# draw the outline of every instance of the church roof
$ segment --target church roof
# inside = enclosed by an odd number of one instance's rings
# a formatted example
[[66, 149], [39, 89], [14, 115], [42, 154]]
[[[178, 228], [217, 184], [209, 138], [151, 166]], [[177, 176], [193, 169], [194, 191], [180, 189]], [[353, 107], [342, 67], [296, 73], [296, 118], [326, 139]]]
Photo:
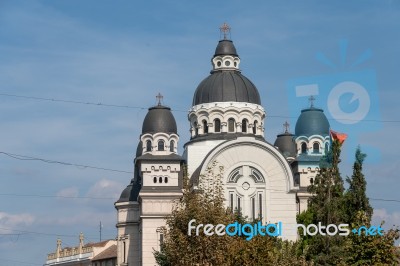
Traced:
[[219, 102], [245, 102], [257, 104], [261, 105], [261, 99], [258, 91], [254, 84], [237, 70], [221, 70], [214, 72], [202, 81], [196, 89], [193, 99], [193, 105], [196, 105], [204, 103]]
[[142, 134], [149, 133], [156, 133], [160, 132], [167, 133], [173, 133], [177, 134], [177, 127], [175, 119], [172, 113], [170, 108], [160, 104], [150, 108], [143, 122], [142, 130]]
[[231, 40], [223, 39], [224, 40], [220, 40], [216, 48], [214, 56], [225, 55], [239, 56], [238, 55], [236, 49]]
[[328, 120], [323, 112], [323, 110], [315, 107], [310, 107], [302, 110], [300, 115], [297, 121], [295, 129], [295, 136], [306, 136], [308, 137], [314, 135], [328, 136], [330, 127]]
[[296, 149], [296, 145], [293, 138], [295, 136], [294, 135], [288, 132], [284, 132], [286, 133], [280, 134], [278, 135], [276, 140], [274, 144], [275, 147], [278, 147], [279, 151], [283, 154], [285, 158], [290, 157], [296, 157], [297, 152]]

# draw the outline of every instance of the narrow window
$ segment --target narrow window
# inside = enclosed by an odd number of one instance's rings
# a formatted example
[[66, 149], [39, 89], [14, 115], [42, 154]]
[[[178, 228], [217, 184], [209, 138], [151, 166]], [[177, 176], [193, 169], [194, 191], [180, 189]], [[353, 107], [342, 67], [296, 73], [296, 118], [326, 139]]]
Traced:
[[170, 152], [174, 152], [174, 148], [175, 144], [174, 140], [171, 140], [170, 143]]
[[319, 153], [319, 143], [318, 142], [314, 142], [313, 147], [313, 153]]
[[221, 121], [219, 119], [215, 119], [214, 122], [215, 129], [214, 132], [220, 132], [221, 130]]
[[228, 121], [228, 131], [230, 132], [234, 132], [235, 130], [235, 120], [232, 118], [231, 117]]
[[230, 206], [232, 213], [234, 210], [234, 197], [233, 193], [230, 193]]
[[164, 177], [164, 183], [168, 183], [168, 177]]
[[256, 134], [257, 132], [257, 126], [258, 122], [256, 121], [254, 121], [253, 128], [253, 134]]
[[327, 154], [329, 150], [329, 146], [328, 143], [325, 143], [325, 154]]
[[306, 154], [307, 152], [307, 145], [304, 141], [301, 145], [301, 152], [302, 154]]
[[238, 213], [241, 213], [241, 199], [239, 196], [237, 199], [237, 205]]
[[154, 183], [157, 183], [157, 177], [154, 177], [153, 180]]
[[160, 239], [159, 237], [160, 245], [160, 250], [162, 251], [163, 244], [164, 240], [164, 237], [162, 233], [160, 233]]
[[165, 141], [161, 140], [159, 141], [158, 142], [158, 151], [164, 151], [165, 147], [164, 142]]
[[126, 260], [126, 243], [127, 242], [123, 241], [123, 261], [125, 264]]
[[160, 175], [159, 179], [159, 183], [162, 183], [162, 177]]
[[152, 145], [150, 140], [147, 140], [146, 143], [146, 151], [149, 152], [150, 152], [152, 148], [151, 145]]
[[194, 122], [194, 124], [195, 136], [199, 135], [198, 134], [198, 126], [197, 122]]
[[203, 126], [203, 130], [204, 134], [207, 134], [208, 132], [208, 125], [206, 120], [203, 120], [202, 122]]
[[259, 194], [259, 219], [262, 219], [263, 215], [262, 208], [263, 204], [262, 203], [262, 194]]
[[254, 221], [256, 219], [255, 212], [256, 207], [255, 204], [255, 198], [254, 197], [251, 199], [252, 203], [252, 217]]
[[247, 132], [247, 125], [248, 123], [246, 119], [243, 119], [242, 122], [242, 132], [245, 133]]

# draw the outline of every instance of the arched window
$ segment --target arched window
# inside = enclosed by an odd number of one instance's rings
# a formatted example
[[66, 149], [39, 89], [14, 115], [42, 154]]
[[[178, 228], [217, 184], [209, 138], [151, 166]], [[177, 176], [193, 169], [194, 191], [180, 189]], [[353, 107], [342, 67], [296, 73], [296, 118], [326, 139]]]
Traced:
[[159, 179], [159, 183], [162, 183], [162, 177], [160, 175]]
[[170, 152], [174, 152], [175, 144], [174, 140], [171, 140], [170, 143]]
[[221, 130], [221, 123], [220, 119], [215, 119], [214, 121], [214, 125], [215, 129], [214, 132], [220, 132]]
[[164, 177], [164, 182], [167, 183], [168, 183], [168, 177]]
[[199, 135], [198, 134], [198, 126], [197, 122], [194, 122], [194, 124], [195, 136]]
[[228, 132], [235, 132], [235, 120], [232, 118], [231, 117], [228, 121]]
[[206, 120], [204, 120], [202, 121], [204, 132], [203, 130], [204, 134], [206, 134], [208, 133], [208, 125]]
[[146, 143], [146, 151], [149, 152], [152, 150], [152, 145], [150, 140], [147, 140]]
[[314, 142], [313, 145], [313, 153], [319, 153], [320, 151], [320, 147], [318, 142]]
[[243, 119], [242, 122], [242, 132], [245, 133], [247, 132], [247, 127], [248, 123], [247, 119]]
[[256, 134], [257, 132], [257, 126], [258, 122], [256, 121], [254, 121], [253, 128], [253, 134]]
[[157, 183], [157, 177], [154, 177], [153, 180], [154, 183]]
[[307, 145], [304, 141], [301, 145], [301, 152], [302, 154], [306, 154], [307, 152]]
[[163, 140], [159, 140], [158, 143], [158, 151], [164, 151], [165, 147], [164, 141]]

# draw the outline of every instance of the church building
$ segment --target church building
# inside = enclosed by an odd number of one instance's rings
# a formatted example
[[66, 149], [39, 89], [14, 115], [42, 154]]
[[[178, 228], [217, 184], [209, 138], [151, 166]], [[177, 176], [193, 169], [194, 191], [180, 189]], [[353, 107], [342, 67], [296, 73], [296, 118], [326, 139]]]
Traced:
[[[156, 265], [153, 250], [159, 250], [163, 239], [160, 228], [165, 225], [165, 218], [171, 211], [174, 201], [182, 197], [183, 165], [186, 165], [190, 181], [194, 189], [199, 185], [202, 175], [216, 162], [223, 167], [223, 184], [226, 206], [238, 210], [250, 219], [262, 219], [263, 223], [275, 223], [279, 221], [285, 226], [296, 225], [296, 215], [307, 208], [307, 200], [310, 195], [307, 191], [307, 187], [318, 172], [319, 160], [329, 149], [329, 123], [322, 110], [314, 107], [312, 97], [310, 107], [302, 110], [296, 124], [294, 134], [290, 133], [286, 122], [284, 132], [278, 135], [274, 144], [266, 141], [265, 134], [270, 134], [264, 127], [268, 115], [262, 104], [258, 90], [254, 84], [241, 72], [240, 65], [241, 59], [232, 41], [228, 38], [229, 28], [225, 23], [221, 28], [223, 37], [218, 43], [211, 60], [212, 68], [210, 74], [200, 83], [194, 92], [192, 105], [188, 113], [188, 128], [180, 130], [190, 130], [191, 138], [184, 145], [183, 155], [177, 154], [177, 148], [180, 140], [175, 119], [170, 108], [161, 104], [149, 108], [144, 120], [134, 162], [134, 176], [115, 204], [117, 211], [117, 265]], [[297, 239], [297, 231], [293, 229], [283, 229], [282, 238], [292, 240]]]

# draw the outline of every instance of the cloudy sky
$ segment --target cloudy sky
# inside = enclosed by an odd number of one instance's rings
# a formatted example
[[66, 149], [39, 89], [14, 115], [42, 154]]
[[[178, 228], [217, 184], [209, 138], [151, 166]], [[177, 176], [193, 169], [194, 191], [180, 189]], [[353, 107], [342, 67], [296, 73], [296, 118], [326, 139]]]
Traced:
[[[130, 1], [67, 0], [51, 1], [0, 1], [0, 265], [43, 265], [47, 253], [55, 251], [57, 237], [61, 238], [64, 246], [77, 245], [79, 232], [85, 233], [86, 242], [99, 240], [99, 224], [101, 220], [103, 238], [115, 238], [116, 213], [113, 204], [132, 177], [133, 161], [143, 119], [148, 108], [156, 103], [155, 95], [160, 91], [164, 96], [164, 103], [174, 110], [180, 136], [180, 150], [189, 137], [187, 115], [194, 91], [201, 80], [207, 76], [211, 68], [210, 60], [220, 36], [219, 27], [225, 21], [232, 27], [231, 36], [241, 58], [241, 70], [258, 88], [267, 114], [265, 133], [268, 141], [274, 142], [276, 135], [282, 132], [282, 125], [287, 119], [293, 127], [300, 110], [308, 105], [306, 97], [294, 97], [294, 85], [319, 84], [321, 91], [315, 105], [325, 110], [333, 128], [348, 133], [349, 137], [341, 166], [343, 176], [351, 174], [351, 157], [357, 144], [361, 144], [370, 155], [364, 169], [368, 184], [368, 195], [375, 210], [375, 221], [387, 220], [387, 225], [400, 224], [400, 202], [379, 200], [400, 200], [398, 182], [400, 142], [396, 139], [400, 125], [399, 89], [400, 48], [400, 5], [398, 1], [353, 1], [349, 3], [310, 1], [251, 1], [148, 1], [137, 3]], [[358, 122], [348, 123], [337, 121], [328, 110], [330, 89], [344, 81], [356, 82], [368, 91], [370, 112]], [[349, 113], [359, 109], [364, 98], [345, 94], [340, 100], [340, 108]]]

